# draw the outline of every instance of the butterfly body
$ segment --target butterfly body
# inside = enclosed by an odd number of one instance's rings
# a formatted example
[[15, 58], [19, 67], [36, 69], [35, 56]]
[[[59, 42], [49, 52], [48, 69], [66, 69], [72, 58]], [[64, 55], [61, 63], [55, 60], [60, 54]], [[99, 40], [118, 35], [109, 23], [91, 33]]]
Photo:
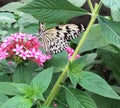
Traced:
[[42, 42], [44, 46], [43, 46], [46, 52], [49, 53], [58, 53], [65, 49], [65, 48], [69, 46], [68, 41], [69, 41], [79, 36], [80, 33], [85, 30], [83, 26], [84, 25], [80, 25], [80, 28], [78, 25], [72, 24], [67, 24], [65, 25], [61, 25], [57, 26], [54, 28], [47, 30], [44, 31], [43, 36], [41, 36], [42, 40]]

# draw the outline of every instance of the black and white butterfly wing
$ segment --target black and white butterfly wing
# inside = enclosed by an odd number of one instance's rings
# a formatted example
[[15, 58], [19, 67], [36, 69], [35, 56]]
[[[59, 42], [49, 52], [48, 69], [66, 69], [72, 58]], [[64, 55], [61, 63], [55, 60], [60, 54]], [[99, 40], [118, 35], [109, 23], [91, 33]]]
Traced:
[[68, 40], [69, 41], [75, 38], [76, 37], [78, 37], [80, 33], [81, 32], [85, 30], [83, 26], [84, 25], [80, 25], [80, 27], [76, 26], [78, 25], [72, 24], [68, 24], [64, 25], [61, 25], [51, 29], [47, 30], [44, 32], [44, 36], [40, 37], [42, 38], [42, 42], [44, 46], [45, 51], [48, 53], [58, 53], [65, 49], [65, 48], [69, 46], [68, 44]]

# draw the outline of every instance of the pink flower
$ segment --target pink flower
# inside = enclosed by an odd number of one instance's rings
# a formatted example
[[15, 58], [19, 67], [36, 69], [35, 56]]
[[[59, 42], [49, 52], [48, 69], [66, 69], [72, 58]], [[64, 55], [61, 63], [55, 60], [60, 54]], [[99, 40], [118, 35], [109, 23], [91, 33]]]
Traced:
[[[70, 59], [74, 52], [74, 51], [75, 50], [70, 47], [66, 47], [66, 49], [65, 49], [68, 54], [68, 59]], [[78, 53], [75, 58], [76, 59], [80, 57], [80, 55]]]
[[13, 48], [13, 51], [16, 52], [16, 56], [17, 55], [22, 52], [23, 52], [23, 45], [16, 44], [16, 48]]
[[28, 58], [26, 57], [30, 57], [30, 54], [28, 50], [24, 51], [22, 51], [21, 54], [18, 55], [21, 57], [25, 60]]
[[53, 107], [57, 107], [59, 105], [57, 103], [53, 102]]
[[52, 58], [50, 57], [52, 56], [43, 54], [41, 50], [40, 51], [40, 47], [43, 47], [39, 40], [37, 39], [38, 38], [30, 34], [22, 33], [17, 33], [13, 34], [5, 39], [1, 44], [0, 42], [0, 60], [8, 58], [12, 58], [10, 59], [17, 57], [15, 56], [20, 57], [24, 60], [31, 60], [37, 63], [39, 64], [37, 65], [43, 66], [43, 63], [47, 60]]
[[5, 49], [4, 51], [1, 47], [0, 50], [0, 60], [5, 59], [7, 56], [8, 54]]

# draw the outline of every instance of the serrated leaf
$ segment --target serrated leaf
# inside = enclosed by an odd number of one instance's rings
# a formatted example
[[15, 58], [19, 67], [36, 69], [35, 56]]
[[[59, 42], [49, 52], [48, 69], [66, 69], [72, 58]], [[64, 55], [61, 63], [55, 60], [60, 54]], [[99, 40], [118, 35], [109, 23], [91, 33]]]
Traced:
[[120, 1], [116, 0], [101, 0], [105, 5], [111, 9], [111, 13], [114, 20], [116, 21], [120, 21]]
[[58, 72], [63, 71], [65, 67], [68, 62], [68, 53], [67, 55], [66, 51], [62, 51], [64, 52], [61, 52], [57, 54], [53, 54], [52, 59], [45, 62], [44, 67], [45, 65], [45, 69], [46, 68], [53, 66], [54, 66], [54, 72]]
[[120, 47], [120, 22], [111, 21], [105, 18], [101, 17], [99, 17], [99, 22], [101, 26], [102, 33], [103, 33], [105, 38], [107, 39], [109, 43], [114, 45], [118, 47], [119, 49]]
[[84, 88], [89, 91], [100, 95], [106, 97], [114, 99], [120, 99], [119, 95], [116, 94], [118, 93], [115, 93], [113, 89], [109, 86], [105, 80], [96, 74], [93, 73], [88, 71], [83, 71], [82, 73], [81, 71], [80, 81], [79, 79], [79, 84]]
[[30, 83], [32, 79], [32, 74], [28, 71], [27, 67], [23, 64], [19, 64], [16, 68], [14, 73], [13, 74], [13, 82], [21, 83], [25, 83], [23, 82], [30, 84]]
[[[102, 47], [108, 45], [108, 43], [106, 39], [104, 37], [101, 31], [100, 25], [98, 24], [94, 24], [91, 29], [89, 33], [87, 38], [83, 44], [80, 50], [80, 53], [91, 50], [93, 49]], [[78, 43], [81, 38], [81, 36], [79, 36], [79, 37], [71, 41], [74, 43], [78, 44]]]
[[68, 104], [70, 107], [71, 108], [97, 108], [95, 103], [91, 97], [85, 92], [81, 91], [77, 89], [73, 89], [65, 88], [66, 92], [66, 97]]
[[30, 108], [32, 105], [32, 101], [30, 99], [26, 99], [20, 96], [16, 96], [14, 97], [13, 97], [5, 102], [1, 107], [2, 108]]
[[56, 23], [60, 22], [64, 22], [68, 20], [73, 17], [82, 15], [86, 13], [86, 11], [77, 7], [73, 5], [69, 2], [66, 0], [33, 0], [33, 1], [27, 4], [27, 5], [20, 8], [18, 9], [22, 11], [30, 14], [40, 21], [45, 22], [50, 22], [48, 23], [56, 22]]
[[48, 87], [52, 78], [53, 70], [53, 68], [49, 68], [47, 69], [46, 69], [38, 74], [39, 75], [35, 76], [31, 82], [31, 87], [39, 90], [43, 93]]

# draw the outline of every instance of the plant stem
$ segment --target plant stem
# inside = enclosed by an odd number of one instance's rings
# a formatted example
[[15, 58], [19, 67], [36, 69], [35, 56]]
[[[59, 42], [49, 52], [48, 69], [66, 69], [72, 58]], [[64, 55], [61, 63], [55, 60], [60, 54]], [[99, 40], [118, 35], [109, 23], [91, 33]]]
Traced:
[[75, 51], [70, 60], [72, 62], [73, 61], [75, 57], [78, 53], [79, 52], [81, 47], [82, 47], [83, 44], [86, 39], [91, 27], [92, 27], [93, 24], [99, 12], [100, 8], [102, 5], [101, 1], [99, 4], [100, 5], [95, 5], [95, 8], [92, 13], [92, 17], [86, 30], [78, 44], [78, 45]]
[[[92, 27], [93, 24], [97, 16], [101, 6], [101, 2], [100, 1], [99, 5], [96, 5], [92, 12], [92, 17], [90, 22], [87, 28], [80, 41], [75, 51], [70, 60], [70, 62], [72, 62], [79, 51], [85, 40], [86, 39], [91, 27]], [[64, 81], [67, 77], [67, 72], [69, 67], [69, 63], [68, 63], [65, 68], [63, 72], [61, 74], [54, 86], [46, 100], [44, 104], [47, 106], [49, 106], [58, 92], [60, 88], [60, 85], [63, 81], [64, 83]]]
[[93, 6], [91, 0], [87, 0], [89, 7], [92, 13], [93, 9]]
[[50, 93], [46, 100], [44, 104], [47, 106], [49, 106], [56, 94], [59, 90], [60, 86], [61, 83], [66, 79], [68, 67], [69, 67], [69, 63], [68, 63], [65, 68], [64, 70], [58, 79]]

